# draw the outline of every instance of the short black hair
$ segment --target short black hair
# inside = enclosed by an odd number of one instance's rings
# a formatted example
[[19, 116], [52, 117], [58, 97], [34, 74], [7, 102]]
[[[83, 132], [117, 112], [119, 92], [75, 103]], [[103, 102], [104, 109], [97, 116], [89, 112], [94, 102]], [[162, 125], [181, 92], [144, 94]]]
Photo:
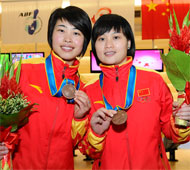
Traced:
[[99, 18], [94, 25], [92, 31], [92, 38], [91, 40], [92, 50], [95, 56], [96, 60], [99, 66], [100, 62], [101, 63], [97, 56], [95, 47], [95, 43], [98, 37], [102, 35], [107, 32], [111, 32], [109, 31], [113, 28], [116, 32], [120, 32], [122, 30], [123, 33], [126, 38], [131, 41], [131, 45], [129, 49], [127, 51], [127, 56], [132, 56], [134, 59], [135, 51], [135, 42], [133, 32], [130, 25], [127, 20], [123, 17], [119, 15], [115, 14], [106, 14], [99, 17]]
[[84, 56], [85, 53], [89, 42], [91, 37], [92, 26], [91, 23], [90, 19], [88, 15], [85, 11], [78, 7], [74, 6], [69, 6], [65, 8], [58, 8], [54, 10], [50, 16], [48, 24], [48, 42], [51, 49], [52, 49], [52, 37], [54, 28], [57, 22], [57, 20], [63, 20], [63, 19], [67, 21], [72, 25], [82, 32], [82, 33], [84, 36], [84, 41], [83, 48], [80, 55], [78, 56]]

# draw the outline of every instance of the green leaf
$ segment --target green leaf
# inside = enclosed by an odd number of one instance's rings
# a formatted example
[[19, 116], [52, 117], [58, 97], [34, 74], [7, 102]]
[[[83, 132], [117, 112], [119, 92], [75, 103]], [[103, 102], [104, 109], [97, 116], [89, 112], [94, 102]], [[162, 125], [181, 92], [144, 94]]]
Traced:
[[190, 21], [188, 21], [188, 26], [187, 24], [188, 28], [190, 24]]
[[[1, 83], [1, 79], [3, 76], [3, 65], [1, 65], [0, 68], [0, 81]], [[0, 57], [0, 63], [3, 63], [3, 58]]]
[[170, 16], [168, 20], [170, 29], [173, 30], [173, 21], [172, 14], [170, 12]]
[[20, 112], [11, 114], [0, 114], [0, 126], [6, 127], [13, 126], [15, 127], [11, 130], [13, 133], [13, 130], [17, 130], [16, 127], [18, 128], [20, 126], [24, 125], [24, 123], [27, 123], [27, 120], [24, 119], [28, 119], [29, 116], [33, 111], [30, 110], [32, 109], [34, 105], [38, 105], [35, 103], [30, 105], [29, 105], [21, 110]]
[[1, 58], [2, 63], [1, 61], [2, 65], [0, 68], [0, 79], [2, 79], [6, 71], [5, 68], [6, 70], [6, 61], [4, 57]]
[[15, 132], [18, 128], [18, 126], [19, 125], [15, 124], [13, 126], [12, 124], [11, 132]]
[[182, 28], [184, 28], [185, 24], [187, 26], [190, 26], [188, 25], [189, 23], [189, 12], [188, 10], [187, 14], [184, 19], [183, 22]]
[[10, 67], [9, 74], [9, 79], [11, 79], [13, 77], [14, 73], [14, 65], [13, 63]]
[[17, 67], [16, 78], [17, 83], [19, 83], [20, 75], [21, 69], [22, 57], [20, 59]]
[[10, 55], [10, 63], [13, 63], [12, 54], [11, 52]]
[[183, 52], [175, 49], [171, 49], [167, 55], [162, 54], [161, 57], [166, 67], [166, 72], [171, 82], [177, 90], [184, 90], [186, 82], [189, 81], [190, 81], [190, 56]]
[[178, 35], [180, 35], [180, 29], [179, 25], [175, 12], [175, 10], [173, 8], [174, 20], [175, 20], [176, 28]]

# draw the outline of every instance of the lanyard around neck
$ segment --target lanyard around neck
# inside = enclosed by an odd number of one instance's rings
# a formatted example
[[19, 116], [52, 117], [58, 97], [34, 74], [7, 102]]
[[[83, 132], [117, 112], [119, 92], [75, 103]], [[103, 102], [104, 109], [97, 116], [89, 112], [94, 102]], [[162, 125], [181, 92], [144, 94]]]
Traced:
[[128, 80], [126, 93], [125, 104], [124, 108], [123, 108], [117, 105], [114, 109], [111, 105], [110, 105], [103, 93], [103, 78], [104, 76], [102, 72], [99, 77], [100, 83], [101, 88], [102, 92], [103, 99], [106, 109], [111, 110], [123, 110], [127, 109], [132, 105], [134, 97], [135, 92], [136, 78], [136, 70], [135, 66], [132, 65], [130, 69], [129, 76]]
[[[49, 87], [50, 89], [51, 95], [57, 97], [61, 97], [63, 96], [61, 91], [64, 85], [69, 84], [73, 84], [75, 87], [75, 83], [74, 80], [64, 78], [62, 81], [61, 85], [60, 86], [58, 90], [57, 87], [55, 79], [55, 75], [52, 62], [52, 58], [51, 54], [46, 58], [45, 62], [45, 66], [48, 82]], [[76, 87], [77, 91], [80, 87], [80, 80], [79, 80]]]

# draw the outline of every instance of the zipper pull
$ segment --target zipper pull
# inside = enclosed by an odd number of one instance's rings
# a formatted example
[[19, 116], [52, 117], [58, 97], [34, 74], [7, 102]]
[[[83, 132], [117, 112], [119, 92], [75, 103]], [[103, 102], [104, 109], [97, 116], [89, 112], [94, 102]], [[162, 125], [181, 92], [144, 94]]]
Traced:
[[65, 71], [67, 67], [65, 65], [64, 68], [62, 72], [62, 79], [66, 78], [65, 77]]
[[116, 82], [120, 81], [119, 80], [118, 71], [118, 67], [115, 67], [116, 71]]

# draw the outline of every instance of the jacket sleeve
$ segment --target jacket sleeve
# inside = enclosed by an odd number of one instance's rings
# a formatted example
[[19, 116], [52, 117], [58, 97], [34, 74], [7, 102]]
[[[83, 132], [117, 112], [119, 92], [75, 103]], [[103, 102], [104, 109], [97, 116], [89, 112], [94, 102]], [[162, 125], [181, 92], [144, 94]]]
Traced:
[[190, 127], [185, 128], [178, 126], [175, 125], [175, 119], [172, 115], [170, 120], [171, 122], [171, 128], [172, 126], [171, 130], [172, 132], [170, 133], [174, 134], [176, 134], [172, 136], [172, 140], [176, 143], [185, 143], [189, 141], [190, 141]]
[[175, 119], [173, 116], [173, 110], [172, 108], [173, 100], [169, 89], [164, 82], [162, 83], [161, 84], [161, 90], [160, 88], [161, 96], [161, 103], [160, 101], [161, 107], [160, 119], [162, 131], [167, 138], [173, 140], [173, 142], [178, 143], [184, 143], [189, 141], [190, 139], [190, 127], [184, 128], [185, 127], [176, 126], [175, 123]]
[[82, 139], [87, 130], [88, 122], [88, 117], [86, 116], [85, 118], [81, 119], [77, 119], [73, 118], [72, 121], [71, 135], [73, 140], [73, 146], [76, 146]]
[[[88, 116], [86, 116], [82, 119], [78, 119], [74, 118], [74, 117], [73, 115], [71, 130], [71, 134], [73, 142], [73, 146], [75, 146], [81, 141], [85, 134], [87, 130], [88, 126], [88, 121], [89, 123]], [[80, 83], [80, 90], [84, 91], [85, 93], [84, 84], [81, 80]]]
[[[91, 158], [96, 159], [100, 158], [100, 157], [102, 153], [106, 137], [106, 133], [105, 133], [101, 135], [96, 134], [92, 129], [89, 123], [87, 132], [86, 133], [83, 139], [79, 144], [78, 147], [81, 152], [85, 155], [89, 155]], [[89, 122], [93, 114], [97, 109], [104, 106], [102, 103], [102, 101], [95, 102], [93, 98], [87, 93], [91, 101], [91, 108], [88, 116]]]
[[89, 155], [91, 158], [96, 159], [100, 158], [102, 153], [105, 141], [106, 135], [101, 135], [101, 136], [94, 133], [96, 132], [92, 132], [94, 131], [89, 127], [87, 132], [83, 139], [79, 144], [78, 147], [82, 154], [83, 153], [85, 155]]

